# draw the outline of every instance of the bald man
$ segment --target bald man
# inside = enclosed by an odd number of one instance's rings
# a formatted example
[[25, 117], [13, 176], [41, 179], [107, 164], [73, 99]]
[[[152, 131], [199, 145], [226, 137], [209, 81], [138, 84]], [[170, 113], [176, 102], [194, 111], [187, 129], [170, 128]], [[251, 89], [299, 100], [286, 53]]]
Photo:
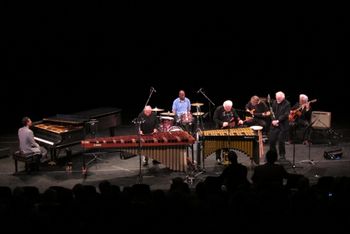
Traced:
[[[141, 135], [148, 134], [156, 133], [159, 130], [157, 130], [159, 123], [158, 119], [155, 113], [156, 112], [152, 112], [152, 107], [150, 106], [145, 106], [143, 112], [140, 113], [138, 117], [138, 119], [142, 122], [140, 126], [140, 132], [139, 132]], [[149, 160], [148, 156], [142, 156], [143, 166], [148, 166], [148, 162]]]

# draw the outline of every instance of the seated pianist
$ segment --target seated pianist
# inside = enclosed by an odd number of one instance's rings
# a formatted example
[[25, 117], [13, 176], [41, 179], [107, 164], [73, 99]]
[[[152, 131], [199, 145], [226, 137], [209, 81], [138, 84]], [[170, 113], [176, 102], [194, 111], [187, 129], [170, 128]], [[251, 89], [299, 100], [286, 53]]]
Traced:
[[18, 131], [18, 132], [20, 151], [25, 154], [30, 153], [36, 154], [36, 153], [41, 155], [41, 160], [39, 161], [44, 162], [48, 161], [47, 152], [47, 150], [43, 147], [39, 146], [39, 144], [35, 142], [33, 131], [29, 128], [32, 126], [32, 122], [30, 118], [25, 116], [22, 120], [23, 127], [21, 127]]

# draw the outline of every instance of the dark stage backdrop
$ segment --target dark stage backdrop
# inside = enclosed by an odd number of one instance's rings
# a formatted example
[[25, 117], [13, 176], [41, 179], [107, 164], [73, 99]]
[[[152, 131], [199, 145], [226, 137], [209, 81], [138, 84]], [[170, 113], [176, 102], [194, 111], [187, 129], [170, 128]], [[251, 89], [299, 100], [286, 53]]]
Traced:
[[175, 10], [167, 6], [139, 5], [129, 2], [117, 6], [95, 5], [84, 6], [84, 8], [57, 6], [53, 4], [44, 6], [5, 6], [7, 21], [1, 41], [1, 55], [3, 67], [1, 74], [2, 126], [0, 132], [11, 132], [18, 128], [22, 117], [28, 115], [34, 120], [60, 113], [65, 114], [103, 106], [121, 107], [124, 123], [128, 124], [142, 109], [150, 93], [150, 87], [154, 87], [156, 91], [150, 99], [150, 104], [155, 107], [171, 110], [172, 101], [177, 97], [179, 89], [184, 89], [192, 102], [204, 102], [203, 111], [208, 112], [208, 101], [197, 91], [201, 88], [205, 93], [217, 106], [227, 99], [232, 99], [236, 108], [241, 109], [253, 94], [265, 97], [269, 94], [274, 98], [274, 93], [280, 90], [284, 91], [292, 104], [296, 103], [299, 93], [306, 93], [310, 99], [319, 99], [313, 106], [315, 110], [332, 112], [332, 121], [346, 121], [343, 105], [348, 98], [348, 89], [341, 80], [346, 79], [347, 49], [348, 19], [340, 14], [336, 15], [319, 15], [303, 14], [285, 15], [237, 14], [239, 11], [225, 13], [217, 10], [226, 8], [218, 5], [213, 10], [209, 5], [206, 11], [198, 11], [192, 8]]

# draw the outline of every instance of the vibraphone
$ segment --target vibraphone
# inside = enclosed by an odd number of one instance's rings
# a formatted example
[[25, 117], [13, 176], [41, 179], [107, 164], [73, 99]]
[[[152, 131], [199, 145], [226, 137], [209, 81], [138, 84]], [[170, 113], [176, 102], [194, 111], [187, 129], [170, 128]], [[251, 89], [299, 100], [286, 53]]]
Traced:
[[[86, 149], [99, 148], [117, 148], [123, 151], [134, 154], [139, 154], [139, 149], [141, 149], [141, 155], [149, 156], [149, 157], [158, 161], [165, 165], [172, 170], [177, 171], [187, 171], [187, 162], [189, 155], [188, 151], [190, 146], [192, 146], [195, 141], [194, 137], [184, 131], [175, 131], [173, 132], [161, 132], [148, 135], [142, 135], [140, 138], [136, 135], [121, 136], [98, 138], [88, 139], [81, 141], [81, 145]], [[139, 147], [139, 143], [141, 143], [141, 147]]]
[[259, 152], [258, 154], [259, 146], [257, 140], [257, 136], [253, 129], [249, 128], [232, 128], [230, 129], [226, 129], [206, 130], [202, 132], [203, 142], [203, 156], [206, 158], [217, 150], [226, 148], [230, 149], [234, 149], [242, 152], [246, 154], [252, 160], [257, 164], [259, 164]]

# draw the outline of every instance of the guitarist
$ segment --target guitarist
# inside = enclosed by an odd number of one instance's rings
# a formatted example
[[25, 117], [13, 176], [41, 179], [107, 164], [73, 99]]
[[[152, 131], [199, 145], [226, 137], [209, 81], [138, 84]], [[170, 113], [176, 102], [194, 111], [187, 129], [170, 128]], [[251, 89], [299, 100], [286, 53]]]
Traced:
[[299, 97], [299, 102], [294, 105], [291, 109], [289, 117], [289, 123], [290, 127], [289, 132], [289, 140], [290, 142], [295, 141], [297, 129], [302, 129], [302, 140], [304, 144], [308, 144], [309, 134], [310, 134], [310, 130], [309, 126], [311, 118], [311, 113], [312, 111], [310, 103], [312, 103], [308, 101], [308, 97], [304, 94], [300, 94]]
[[290, 111], [290, 105], [289, 101], [285, 99], [285, 94], [280, 91], [275, 94], [276, 99], [271, 103], [269, 103], [271, 111], [272, 118], [270, 130], [270, 150], [273, 150], [277, 152], [276, 147], [276, 143], [279, 142], [279, 155], [280, 159], [285, 160], [285, 142], [288, 132], [289, 127], [288, 118]]
[[245, 108], [247, 113], [253, 117], [251, 118], [246, 118], [245, 123], [248, 126], [252, 126], [256, 125], [258, 126], [262, 126], [265, 133], [269, 132], [268, 131], [269, 126], [268, 125], [270, 117], [270, 112], [268, 108], [265, 103], [262, 102], [259, 97], [255, 95], [251, 97], [250, 101], [246, 104]]
[[[213, 118], [214, 121], [216, 125], [216, 128], [221, 129], [233, 128], [234, 127], [238, 125], [242, 125], [244, 123], [243, 122], [238, 115], [236, 110], [232, 107], [233, 105], [232, 101], [228, 100], [226, 100], [223, 104], [222, 106], [217, 107], [214, 113]], [[216, 160], [218, 164], [221, 164], [221, 151], [220, 149], [216, 151]]]

